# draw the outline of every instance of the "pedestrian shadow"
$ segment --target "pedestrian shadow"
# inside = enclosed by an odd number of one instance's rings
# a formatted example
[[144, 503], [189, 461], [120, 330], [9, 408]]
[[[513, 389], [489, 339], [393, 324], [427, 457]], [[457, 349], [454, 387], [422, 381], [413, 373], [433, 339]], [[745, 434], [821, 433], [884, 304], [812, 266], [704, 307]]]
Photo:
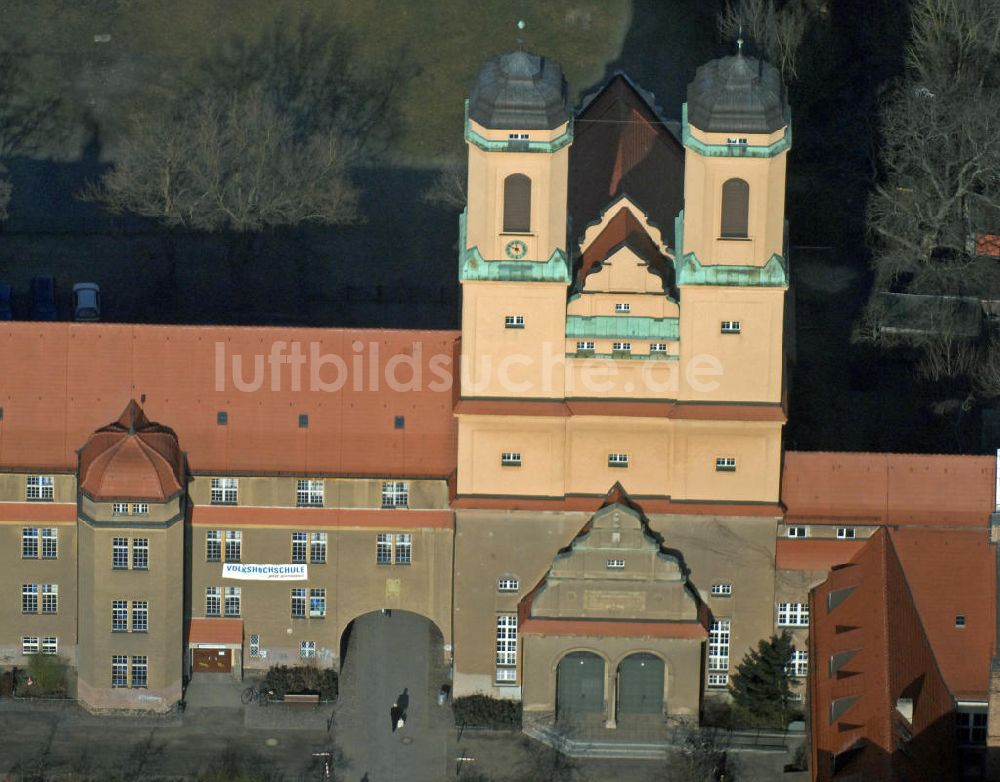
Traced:
[[405, 723], [409, 701], [408, 688], [404, 688], [403, 692], [396, 698], [390, 710], [391, 728], [393, 732], [402, 727]]

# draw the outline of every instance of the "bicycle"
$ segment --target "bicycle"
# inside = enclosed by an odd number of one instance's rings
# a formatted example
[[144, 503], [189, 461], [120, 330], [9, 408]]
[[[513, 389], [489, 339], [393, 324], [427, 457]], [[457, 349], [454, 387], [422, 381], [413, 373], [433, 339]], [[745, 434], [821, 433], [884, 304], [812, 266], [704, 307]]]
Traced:
[[244, 689], [241, 695], [241, 701], [244, 705], [248, 705], [257, 701], [260, 705], [267, 705], [270, 701], [275, 700], [275, 691], [271, 689], [267, 689], [262, 685], [258, 686], [250, 686]]

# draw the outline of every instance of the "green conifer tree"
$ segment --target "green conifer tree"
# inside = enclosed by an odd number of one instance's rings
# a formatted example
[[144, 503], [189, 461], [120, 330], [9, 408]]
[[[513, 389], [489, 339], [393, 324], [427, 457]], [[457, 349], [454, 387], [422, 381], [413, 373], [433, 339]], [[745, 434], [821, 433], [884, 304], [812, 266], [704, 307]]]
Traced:
[[786, 631], [782, 635], [760, 640], [756, 650], [749, 651], [738, 667], [730, 688], [736, 709], [742, 719], [754, 726], [783, 729], [787, 726], [791, 693], [787, 668], [795, 648], [791, 637]]

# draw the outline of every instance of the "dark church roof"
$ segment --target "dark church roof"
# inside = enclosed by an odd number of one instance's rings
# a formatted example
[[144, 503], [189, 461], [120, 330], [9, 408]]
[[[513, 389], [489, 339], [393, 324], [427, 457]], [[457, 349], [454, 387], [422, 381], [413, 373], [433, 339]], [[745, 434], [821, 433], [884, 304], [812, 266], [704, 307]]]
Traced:
[[705, 132], [726, 132], [771, 133], [785, 126], [787, 113], [785, 90], [777, 69], [764, 61], [739, 55], [713, 60], [698, 68], [694, 79], [687, 88], [688, 123]]
[[554, 129], [567, 122], [566, 104], [567, 86], [559, 64], [542, 56], [522, 51], [515, 51], [496, 56], [487, 61], [480, 70], [469, 99], [469, 117], [489, 129]]
[[674, 219], [683, 206], [684, 148], [655, 109], [651, 95], [638, 87], [622, 74], [617, 74], [594, 96], [586, 101], [574, 121], [574, 142], [570, 149], [569, 207], [572, 223], [572, 240], [579, 241], [587, 225], [599, 219], [609, 204], [622, 195], [627, 195], [662, 232], [664, 240], [672, 247], [674, 243]]

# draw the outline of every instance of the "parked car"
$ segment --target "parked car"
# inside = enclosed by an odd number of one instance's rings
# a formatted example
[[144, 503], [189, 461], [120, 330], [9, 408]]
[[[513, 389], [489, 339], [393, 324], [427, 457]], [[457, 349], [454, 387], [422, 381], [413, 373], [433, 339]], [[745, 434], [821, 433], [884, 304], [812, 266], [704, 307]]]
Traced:
[[12, 290], [10, 285], [6, 283], [0, 282], [0, 321], [13, 319], [13, 307]]
[[51, 276], [33, 277], [30, 284], [31, 295], [31, 320], [53, 321], [57, 320], [58, 314], [56, 305], [54, 280]]
[[95, 283], [78, 283], [73, 286], [73, 308], [75, 321], [100, 321], [101, 309], [101, 294], [99, 285]]

